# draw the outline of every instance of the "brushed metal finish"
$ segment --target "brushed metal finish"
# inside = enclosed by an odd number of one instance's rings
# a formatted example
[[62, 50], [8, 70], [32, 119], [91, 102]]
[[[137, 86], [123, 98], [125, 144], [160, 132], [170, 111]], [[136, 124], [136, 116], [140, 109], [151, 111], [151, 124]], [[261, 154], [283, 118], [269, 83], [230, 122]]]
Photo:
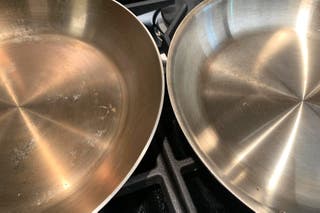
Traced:
[[167, 70], [168, 89], [173, 107], [180, 124], [191, 145], [211, 172], [232, 192], [253, 209], [258, 212], [278, 211], [283, 212], [320, 212], [320, 140], [320, 8], [319, 1], [307, 0], [262, 1], [250, 0], [205, 1], [188, 15], [178, 29], [169, 52]]
[[26, 0], [24, 1], [0, 1], [0, 212], [87, 212], [99, 210], [116, 192], [132, 172], [141, 159], [149, 144], [158, 122], [163, 100], [164, 85], [162, 67], [158, 51], [148, 32], [133, 15], [114, 1], [60, 0], [40, 1]]

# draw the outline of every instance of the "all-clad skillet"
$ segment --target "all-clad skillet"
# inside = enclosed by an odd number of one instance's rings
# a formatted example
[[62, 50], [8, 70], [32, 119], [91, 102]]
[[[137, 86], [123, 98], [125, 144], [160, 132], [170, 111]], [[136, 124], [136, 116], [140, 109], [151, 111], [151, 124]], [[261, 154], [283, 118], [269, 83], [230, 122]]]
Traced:
[[320, 2], [315, 0], [267, 0], [210, 0], [202, 3], [188, 15], [177, 30], [170, 47], [167, 66], [167, 81], [171, 102], [179, 122], [184, 132], [193, 148], [207, 167], [229, 190], [256, 212], [320, 212], [320, 141], [320, 60]]
[[116, 193], [133, 171], [146, 151], [158, 123], [163, 101], [164, 85], [162, 66], [157, 48], [148, 32], [130, 12], [114, 1], [98, 0], [93, 1], [85, 0], [0, 0], [0, 212], [83, 212], [98, 211]]

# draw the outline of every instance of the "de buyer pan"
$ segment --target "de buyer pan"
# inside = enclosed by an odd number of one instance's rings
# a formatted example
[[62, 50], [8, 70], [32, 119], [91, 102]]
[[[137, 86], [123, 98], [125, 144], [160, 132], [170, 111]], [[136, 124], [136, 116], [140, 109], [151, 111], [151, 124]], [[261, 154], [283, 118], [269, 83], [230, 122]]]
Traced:
[[151, 37], [143, 26], [131, 13], [114, 1], [104, 0], [89, 1], [85, 0], [0, 0], [0, 212], [83, 212], [98, 211], [115, 194], [135, 168], [145, 152], [155, 131], [163, 102], [164, 84], [162, 66], [158, 51]]
[[169, 94], [177, 118], [190, 144], [210, 171], [233, 193], [241, 200], [254, 210], [258, 212], [320, 212], [320, 206], [320, 78], [320, 1], [312, 0], [212, 0], [203, 2], [188, 15], [177, 30], [170, 47], [167, 66], [167, 77]]

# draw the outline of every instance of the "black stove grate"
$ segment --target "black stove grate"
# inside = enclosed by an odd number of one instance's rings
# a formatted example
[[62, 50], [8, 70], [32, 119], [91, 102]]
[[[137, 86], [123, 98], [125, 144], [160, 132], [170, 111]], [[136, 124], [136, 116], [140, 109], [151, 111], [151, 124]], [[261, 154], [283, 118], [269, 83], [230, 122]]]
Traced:
[[100, 212], [126, 212], [130, 213], [134, 212], [138, 213], [159, 212], [213, 212], [217, 213], [234, 212], [252, 212], [249, 208], [244, 205], [213, 177], [212, 175], [203, 165], [192, 150], [182, 133], [173, 114], [171, 107], [168, 102], [167, 96], [164, 110], [168, 112], [163, 113], [157, 132], [146, 155], [133, 175], [125, 185], [118, 193]]

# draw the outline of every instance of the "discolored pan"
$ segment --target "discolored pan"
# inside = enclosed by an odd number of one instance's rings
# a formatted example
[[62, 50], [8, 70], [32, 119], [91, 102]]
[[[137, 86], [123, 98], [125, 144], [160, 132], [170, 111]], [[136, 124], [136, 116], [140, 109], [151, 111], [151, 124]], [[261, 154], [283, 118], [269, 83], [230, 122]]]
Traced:
[[155, 131], [162, 105], [164, 85], [162, 67], [157, 48], [146, 30], [132, 14], [114, 1], [62, 0], [29, 0], [13, 1], [0, 1], [0, 212], [83, 212], [98, 211], [116, 192], [131, 174], [145, 152]]

